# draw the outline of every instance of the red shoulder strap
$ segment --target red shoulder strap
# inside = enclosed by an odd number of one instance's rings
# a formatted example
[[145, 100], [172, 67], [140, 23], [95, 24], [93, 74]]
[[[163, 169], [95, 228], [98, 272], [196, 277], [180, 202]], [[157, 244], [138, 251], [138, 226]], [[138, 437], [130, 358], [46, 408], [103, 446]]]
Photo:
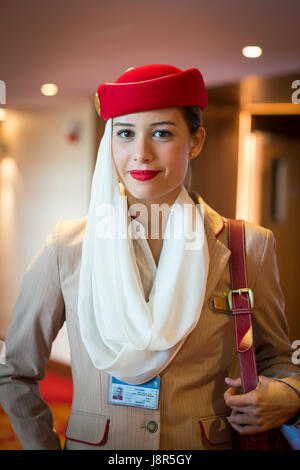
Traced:
[[[253, 293], [248, 289], [246, 263], [245, 236], [244, 221], [236, 219], [228, 219], [229, 223], [228, 238], [228, 244], [231, 251], [231, 256], [229, 262], [232, 287], [228, 300], [230, 300], [235, 327], [235, 336], [236, 348], [238, 353], [243, 392], [246, 393], [256, 388], [258, 381], [255, 354], [253, 339], [251, 316], [253, 312], [253, 303], [254, 305]], [[251, 435], [239, 435], [239, 448], [246, 450], [258, 449], [267, 450], [271, 448], [280, 449], [286, 449], [287, 445], [282, 439], [281, 435], [276, 427], [267, 433], [263, 432]], [[282, 425], [280, 429], [292, 448], [297, 449], [297, 441], [299, 437], [296, 427], [290, 433], [289, 426]]]
[[230, 292], [230, 299], [232, 303], [232, 314], [234, 318], [236, 349], [238, 353], [241, 379], [242, 381], [243, 392], [246, 393], [256, 388], [258, 381], [254, 347], [253, 344], [253, 336], [251, 316], [253, 312], [253, 305], [251, 306], [253, 295], [252, 291], [248, 289], [247, 277], [245, 244], [244, 221], [236, 219], [228, 219], [229, 223], [228, 238], [229, 249], [231, 250], [231, 256], [229, 261], [232, 289]]

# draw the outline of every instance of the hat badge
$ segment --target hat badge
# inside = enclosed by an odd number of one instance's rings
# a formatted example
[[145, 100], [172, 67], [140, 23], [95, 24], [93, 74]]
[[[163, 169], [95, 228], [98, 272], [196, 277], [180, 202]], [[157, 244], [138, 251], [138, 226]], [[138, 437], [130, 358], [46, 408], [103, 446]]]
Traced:
[[101, 108], [99, 96], [97, 92], [96, 92], [94, 100], [96, 110], [98, 115], [100, 116], [101, 110]]

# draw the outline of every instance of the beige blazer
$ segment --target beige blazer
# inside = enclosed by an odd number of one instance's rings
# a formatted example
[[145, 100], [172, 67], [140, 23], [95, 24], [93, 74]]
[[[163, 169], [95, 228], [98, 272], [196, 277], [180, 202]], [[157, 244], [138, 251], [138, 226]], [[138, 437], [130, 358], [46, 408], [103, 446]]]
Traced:
[[[59, 222], [32, 263], [26, 270], [15, 306], [6, 339], [6, 364], [0, 368], [0, 400], [24, 449], [60, 449], [60, 442], [54, 429], [52, 416], [48, 406], [40, 397], [37, 380], [43, 380], [53, 341], [66, 320], [70, 347], [74, 392], [72, 408], [67, 427], [65, 449], [89, 449], [93, 450], [112, 449], [232, 449], [232, 429], [226, 418], [232, 410], [225, 405], [223, 394], [227, 388], [224, 378], [238, 373], [235, 349], [233, 319], [230, 311], [213, 309], [212, 297], [223, 297], [230, 289], [228, 234], [228, 221], [206, 204], [196, 192], [189, 192], [196, 203], [204, 204], [204, 222], [210, 256], [210, 264], [204, 304], [198, 323], [174, 359], [161, 374], [159, 409], [154, 410], [107, 404], [108, 375], [94, 368], [81, 340], [77, 314], [78, 288], [82, 243], [87, 218]], [[255, 309], [253, 318], [254, 336], [259, 374], [283, 379], [300, 394], [300, 368], [292, 364], [287, 322], [284, 313], [284, 299], [280, 286], [276, 258], [276, 242], [270, 230], [249, 222], [245, 222], [246, 252], [249, 287], [254, 291]]]

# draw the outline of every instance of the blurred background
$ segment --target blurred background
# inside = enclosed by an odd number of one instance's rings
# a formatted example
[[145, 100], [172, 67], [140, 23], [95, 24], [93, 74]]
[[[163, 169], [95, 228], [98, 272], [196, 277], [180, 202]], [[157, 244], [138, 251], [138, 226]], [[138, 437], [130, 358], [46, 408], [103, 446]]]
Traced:
[[[94, 95], [100, 83], [113, 81], [129, 68], [154, 63], [170, 64], [184, 70], [194, 67], [201, 69], [208, 91], [209, 105], [204, 114], [204, 124], [207, 134], [202, 152], [192, 163], [192, 186], [209, 205], [226, 217], [245, 219], [271, 229], [276, 237], [278, 265], [282, 289], [284, 293], [291, 341], [300, 339], [300, 321], [298, 297], [300, 251], [299, 247], [300, 157], [300, 2], [296, 0], [253, 0], [246, 2], [235, 0], [130, 0], [126, 2], [119, 0], [29, 0], [25, 2], [12, 0], [1, 3], [0, 54], [0, 298], [0, 349], [3, 344], [24, 271], [58, 221], [84, 217], [88, 210], [91, 182], [99, 144], [106, 122], [97, 116], [94, 106]], [[61, 373], [62, 378], [70, 378], [70, 356], [65, 325], [53, 344], [48, 373]], [[19, 448], [12, 432], [9, 439], [7, 423], [4, 439], [1, 448]], [[41, 389], [47, 401], [49, 389], [50, 385]], [[70, 403], [70, 397], [60, 397], [61, 402]]]

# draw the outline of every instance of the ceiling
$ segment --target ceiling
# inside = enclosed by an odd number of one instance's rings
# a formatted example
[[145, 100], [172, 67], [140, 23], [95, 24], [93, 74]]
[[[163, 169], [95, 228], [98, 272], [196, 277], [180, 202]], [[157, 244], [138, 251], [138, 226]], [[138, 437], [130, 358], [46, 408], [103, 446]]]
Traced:
[[[284, 74], [300, 70], [300, 0], [252, 0], [247, 2], [239, 0], [66, 0], [11, 0], [1, 4], [0, 53], [0, 79], [6, 83], [6, 106], [15, 108], [56, 105], [70, 101], [93, 98], [98, 85], [103, 82], [113, 81], [128, 68], [153, 63], [167, 63], [183, 69], [194, 67], [200, 68], [208, 87], [238, 82], [242, 78], [250, 75], [269, 76]], [[258, 59], [245, 59], [240, 52], [245, 45], [261, 45], [264, 54]], [[40, 94], [40, 85], [46, 82], [57, 83], [60, 92], [54, 97], [45, 97]]]

